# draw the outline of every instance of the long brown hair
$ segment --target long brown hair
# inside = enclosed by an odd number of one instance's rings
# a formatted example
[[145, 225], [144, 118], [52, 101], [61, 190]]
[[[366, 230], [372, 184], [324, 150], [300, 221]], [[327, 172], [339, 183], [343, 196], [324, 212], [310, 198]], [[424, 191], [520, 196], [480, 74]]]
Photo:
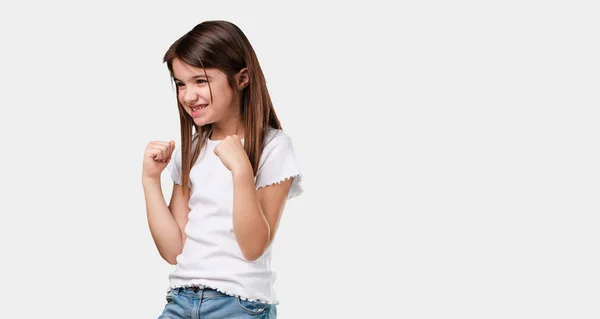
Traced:
[[[174, 59], [179, 59], [184, 63], [204, 70], [206, 76], [205, 68], [215, 68], [226, 74], [229, 85], [234, 89], [234, 98], [241, 102], [238, 112], [240, 121], [244, 122], [244, 148], [248, 156], [253, 169], [253, 174], [256, 175], [262, 150], [264, 136], [268, 127], [278, 129], [282, 128], [274, 109], [266, 84], [265, 78], [254, 50], [244, 33], [233, 23], [221, 20], [213, 20], [200, 23], [173, 43], [164, 55], [163, 63], [167, 63], [173, 82], [175, 81], [172, 64]], [[185, 195], [189, 194], [189, 175], [192, 165], [197, 159], [208, 138], [207, 132], [212, 131], [212, 124], [201, 126], [195, 124], [192, 117], [187, 113], [177, 98], [180, 122], [182, 158], [182, 183]], [[249, 79], [247, 85], [238, 96], [234, 75], [247, 66]], [[211, 98], [212, 104], [212, 91], [208, 82]], [[198, 138], [192, 139], [195, 134]], [[194, 149], [191, 143], [195, 143]], [[194, 127], [195, 133], [191, 132]]]

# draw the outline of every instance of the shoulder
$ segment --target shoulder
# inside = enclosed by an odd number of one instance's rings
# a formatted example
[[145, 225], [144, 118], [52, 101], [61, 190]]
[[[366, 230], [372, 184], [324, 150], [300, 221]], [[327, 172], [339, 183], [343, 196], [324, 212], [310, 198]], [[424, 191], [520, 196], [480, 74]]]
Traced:
[[265, 133], [263, 141], [263, 148], [266, 149], [275, 147], [287, 144], [291, 144], [291, 137], [287, 133], [280, 129], [276, 129], [271, 127], [269, 127]]
[[282, 156], [285, 154], [294, 154], [294, 149], [292, 139], [289, 134], [280, 129], [269, 128], [265, 133], [262, 144], [263, 146], [262, 150], [261, 159], [276, 156]]
[[260, 158], [260, 165], [268, 161], [271, 165], [286, 161], [290, 158], [296, 157], [291, 137], [287, 133], [280, 129], [275, 129], [270, 127], [265, 133], [263, 140], [263, 147]]
[[269, 128], [264, 137], [264, 145], [259, 164], [256, 181], [257, 189], [269, 185], [277, 184], [288, 179], [293, 178], [288, 198], [292, 198], [302, 193], [301, 181], [302, 177], [298, 161], [297, 161], [294, 148], [292, 144], [292, 138], [285, 132], [279, 129]]

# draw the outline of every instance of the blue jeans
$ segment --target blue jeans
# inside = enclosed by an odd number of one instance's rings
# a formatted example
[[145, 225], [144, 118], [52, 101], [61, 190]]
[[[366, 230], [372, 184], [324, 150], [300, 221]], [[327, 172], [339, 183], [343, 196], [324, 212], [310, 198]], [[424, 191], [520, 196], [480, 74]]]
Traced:
[[209, 288], [200, 289], [186, 288], [178, 288], [168, 291], [166, 298], [167, 302], [162, 314], [157, 319], [165, 319], [169, 318], [176, 319], [232, 319], [253, 318], [276, 319], [277, 314], [276, 305], [271, 305], [259, 302], [252, 302], [236, 297], [230, 296]]

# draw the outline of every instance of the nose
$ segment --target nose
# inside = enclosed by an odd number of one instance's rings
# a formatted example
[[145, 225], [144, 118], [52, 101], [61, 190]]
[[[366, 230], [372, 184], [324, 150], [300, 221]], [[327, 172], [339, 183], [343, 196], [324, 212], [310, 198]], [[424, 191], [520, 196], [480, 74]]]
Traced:
[[198, 94], [192, 89], [186, 89], [184, 92], [183, 101], [188, 105], [194, 105], [198, 98]]

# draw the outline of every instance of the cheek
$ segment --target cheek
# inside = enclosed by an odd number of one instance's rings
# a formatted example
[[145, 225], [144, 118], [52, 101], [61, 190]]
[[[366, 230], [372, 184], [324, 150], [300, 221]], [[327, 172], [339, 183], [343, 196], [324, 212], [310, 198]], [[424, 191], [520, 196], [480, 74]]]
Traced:
[[218, 90], [213, 90], [213, 96], [215, 104], [226, 108], [230, 105], [233, 99], [233, 92], [231, 89], [227, 88], [221, 88]]
[[180, 103], [183, 108], [184, 112], [190, 114], [191, 110], [189, 110], [186, 106], [186, 104], [184, 100], [184, 95], [182, 94], [178, 94], [177, 99], [179, 103]]

